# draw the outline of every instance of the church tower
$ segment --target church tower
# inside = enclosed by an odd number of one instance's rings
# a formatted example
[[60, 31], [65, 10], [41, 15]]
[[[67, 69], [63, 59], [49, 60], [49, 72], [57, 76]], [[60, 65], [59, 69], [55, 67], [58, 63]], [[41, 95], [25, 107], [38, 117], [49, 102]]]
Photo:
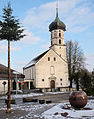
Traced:
[[[25, 79], [31, 83], [28, 84], [33, 84], [35, 88], [40, 89], [43, 91], [60, 91], [67, 92], [68, 90], [68, 67], [66, 55], [66, 46], [64, 42], [64, 32], [66, 31], [66, 27], [64, 23], [59, 19], [58, 12], [58, 8], [57, 6], [56, 13], [56, 17], [54, 21], [49, 25], [49, 30], [51, 33], [51, 45], [50, 49], [44, 52], [38, 56], [36, 57], [32, 60], [24, 67], [24, 71]], [[57, 2], [58, 4], [58, 1]], [[32, 85], [31, 86], [32, 88]]]
[[64, 33], [66, 30], [66, 25], [61, 21], [60, 20], [58, 16], [58, 8], [56, 8], [56, 17], [54, 21], [49, 25], [49, 30], [51, 33], [51, 48], [61, 57], [66, 61], [66, 46], [64, 42]]

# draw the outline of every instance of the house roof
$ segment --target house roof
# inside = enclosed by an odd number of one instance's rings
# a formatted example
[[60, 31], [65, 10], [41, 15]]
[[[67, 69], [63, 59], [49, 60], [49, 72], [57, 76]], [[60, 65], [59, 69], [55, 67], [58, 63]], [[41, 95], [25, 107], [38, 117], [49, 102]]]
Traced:
[[36, 57], [27, 64], [23, 69], [26, 69], [32, 66], [34, 66], [45, 54], [50, 50], [48, 50], [44, 52], [43, 53]]
[[[4, 65], [0, 64], [0, 78], [8, 78], [8, 67], [7, 67]], [[24, 78], [25, 76], [17, 71], [16, 71], [12, 69], [11, 70], [11, 77], [13, 78], [17, 78], [15, 77], [20, 78]]]

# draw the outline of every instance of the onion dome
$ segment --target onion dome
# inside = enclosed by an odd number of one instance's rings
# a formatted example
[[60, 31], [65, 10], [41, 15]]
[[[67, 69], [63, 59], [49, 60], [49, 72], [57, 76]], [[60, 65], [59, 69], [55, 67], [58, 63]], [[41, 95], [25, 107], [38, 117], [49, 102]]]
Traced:
[[65, 31], [66, 31], [66, 25], [61, 21], [60, 20], [58, 16], [58, 9], [57, 11], [56, 18], [49, 26], [49, 31], [51, 32], [53, 30], [57, 29], [61, 29]]

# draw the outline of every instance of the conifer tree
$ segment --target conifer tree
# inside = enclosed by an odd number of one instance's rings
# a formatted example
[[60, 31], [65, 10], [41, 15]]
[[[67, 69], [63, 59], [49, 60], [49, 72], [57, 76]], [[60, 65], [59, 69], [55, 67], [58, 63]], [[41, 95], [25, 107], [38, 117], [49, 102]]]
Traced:
[[10, 3], [8, 3], [7, 7], [3, 8], [3, 15], [1, 16], [2, 18], [0, 21], [0, 40], [7, 40], [8, 42], [8, 94], [7, 99], [8, 101], [7, 105], [7, 109], [6, 111], [7, 113], [11, 112], [11, 105], [10, 107], [11, 101], [11, 78], [10, 63], [10, 41], [15, 41], [19, 40], [25, 36], [23, 33], [24, 29], [22, 29], [20, 25], [19, 20], [15, 19], [15, 18], [16, 17], [12, 16], [12, 11], [13, 11], [11, 7]]

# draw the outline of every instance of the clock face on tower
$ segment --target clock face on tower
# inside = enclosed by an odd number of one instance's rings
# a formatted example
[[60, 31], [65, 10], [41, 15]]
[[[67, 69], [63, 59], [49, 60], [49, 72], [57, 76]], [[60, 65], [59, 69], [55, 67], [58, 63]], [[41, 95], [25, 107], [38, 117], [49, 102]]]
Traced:
[[58, 36], [56, 35], [58, 34], [54, 33], [54, 37]]

